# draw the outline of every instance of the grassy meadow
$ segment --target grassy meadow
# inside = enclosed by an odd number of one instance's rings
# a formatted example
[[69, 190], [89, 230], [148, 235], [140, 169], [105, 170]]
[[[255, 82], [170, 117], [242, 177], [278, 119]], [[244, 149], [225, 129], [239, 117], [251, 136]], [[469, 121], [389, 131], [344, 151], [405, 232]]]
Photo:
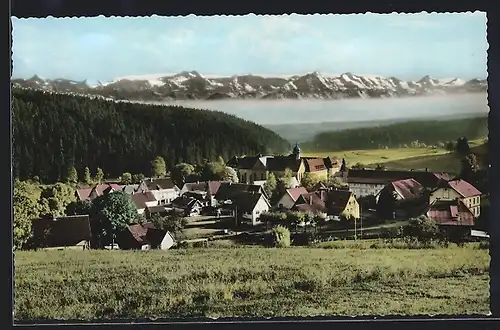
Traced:
[[487, 249], [479, 249], [477, 244], [430, 249], [405, 249], [376, 248], [331, 242], [329, 246], [280, 249], [253, 247], [182, 249], [166, 251], [20, 251], [15, 254], [15, 320], [52, 319], [83, 319], [183, 317], [351, 315], [486, 314], [489, 310], [489, 255]]
[[[304, 152], [304, 156], [316, 156], [321, 157], [334, 156], [340, 158], [345, 158], [348, 164], [353, 165], [357, 163], [361, 163], [368, 166], [372, 165], [383, 164], [387, 169], [396, 170], [425, 170], [427, 167], [430, 171], [458, 173], [460, 170], [460, 159], [453, 153], [441, 148], [425, 147], [427, 148], [399, 148], [379, 149], [359, 150], [320, 152]], [[479, 157], [484, 151], [484, 139], [469, 140], [471, 151], [477, 153]]]

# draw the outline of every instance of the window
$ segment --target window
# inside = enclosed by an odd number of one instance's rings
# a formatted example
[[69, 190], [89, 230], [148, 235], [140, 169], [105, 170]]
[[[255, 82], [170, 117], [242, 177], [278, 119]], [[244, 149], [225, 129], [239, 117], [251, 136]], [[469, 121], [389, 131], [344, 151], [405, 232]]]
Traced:
[[265, 180], [265, 173], [261, 173], [261, 180]]

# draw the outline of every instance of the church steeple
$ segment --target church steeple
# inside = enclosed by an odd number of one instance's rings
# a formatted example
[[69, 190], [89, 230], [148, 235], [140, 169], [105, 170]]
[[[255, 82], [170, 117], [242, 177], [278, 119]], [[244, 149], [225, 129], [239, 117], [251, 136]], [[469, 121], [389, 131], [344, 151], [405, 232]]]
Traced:
[[296, 141], [295, 147], [293, 149], [292, 153], [298, 161], [299, 158], [300, 160], [301, 154], [300, 156], [301, 151], [299, 146], [297, 142]]

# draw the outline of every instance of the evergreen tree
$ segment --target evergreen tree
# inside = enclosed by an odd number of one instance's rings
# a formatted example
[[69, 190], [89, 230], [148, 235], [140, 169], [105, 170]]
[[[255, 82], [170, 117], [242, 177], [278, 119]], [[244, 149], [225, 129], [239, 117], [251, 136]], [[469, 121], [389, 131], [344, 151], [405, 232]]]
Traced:
[[466, 137], [462, 137], [458, 139], [456, 145], [456, 152], [460, 155], [466, 156], [467, 155], [470, 153], [470, 149], [469, 145], [468, 140]]
[[102, 169], [98, 167], [95, 175], [94, 180], [97, 184], [102, 184], [104, 180], [104, 174]]
[[92, 183], [91, 175], [90, 170], [88, 167], [85, 167], [84, 172], [83, 182], [88, 185], [91, 185]]
[[[110, 177], [119, 177], [123, 172], [138, 173], [150, 173], [152, 155], [162, 155], [166, 164], [188, 163], [197, 164], [203, 159], [210, 161], [217, 160], [217, 156], [227, 157], [268, 152], [280, 153], [289, 148], [289, 144], [275, 133], [259, 125], [223, 113], [183, 108], [175, 106], [158, 106], [142, 104], [118, 103], [69, 95], [45, 94], [41, 92], [14, 88], [12, 92], [13, 96], [12, 124], [13, 128], [13, 175], [24, 180], [38, 175], [42, 182], [54, 183], [66, 176], [68, 167], [74, 164], [79, 172], [79, 163], [92, 168], [100, 167]], [[102, 125], [106, 125], [107, 129], [103, 132]], [[168, 157], [164, 152], [168, 149]]]
[[75, 167], [70, 167], [72, 168], [69, 168], [66, 179], [67, 182], [71, 184], [76, 184], [78, 181], [78, 175], [77, 171]]
[[461, 168], [460, 177], [466, 181], [467, 181], [474, 184], [476, 180], [476, 174], [479, 169], [476, 156], [475, 154], [471, 153], [461, 161]]

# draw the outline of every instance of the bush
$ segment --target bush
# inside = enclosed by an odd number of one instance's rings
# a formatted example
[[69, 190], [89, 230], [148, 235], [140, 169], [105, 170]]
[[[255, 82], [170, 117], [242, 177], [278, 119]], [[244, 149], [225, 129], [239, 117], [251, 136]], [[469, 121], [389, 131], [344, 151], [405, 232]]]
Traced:
[[402, 235], [402, 229], [399, 227], [383, 227], [380, 232], [380, 236], [384, 238], [390, 238], [401, 237]]
[[414, 219], [411, 219], [409, 225], [405, 229], [405, 235], [415, 238], [420, 241], [425, 242], [438, 238], [439, 238], [439, 227], [436, 222], [424, 216], [422, 216]]
[[289, 229], [283, 226], [279, 225], [275, 227], [274, 227], [271, 234], [273, 239], [273, 246], [276, 247], [280, 248], [289, 247], [291, 244], [290, 233]]
[[317, 237], [315, 233], [313, 232], [301, 232], [303, 233], [296, 234], [293, 241], [294, 245], [302, 246], [306, 246], [317, 243]]

